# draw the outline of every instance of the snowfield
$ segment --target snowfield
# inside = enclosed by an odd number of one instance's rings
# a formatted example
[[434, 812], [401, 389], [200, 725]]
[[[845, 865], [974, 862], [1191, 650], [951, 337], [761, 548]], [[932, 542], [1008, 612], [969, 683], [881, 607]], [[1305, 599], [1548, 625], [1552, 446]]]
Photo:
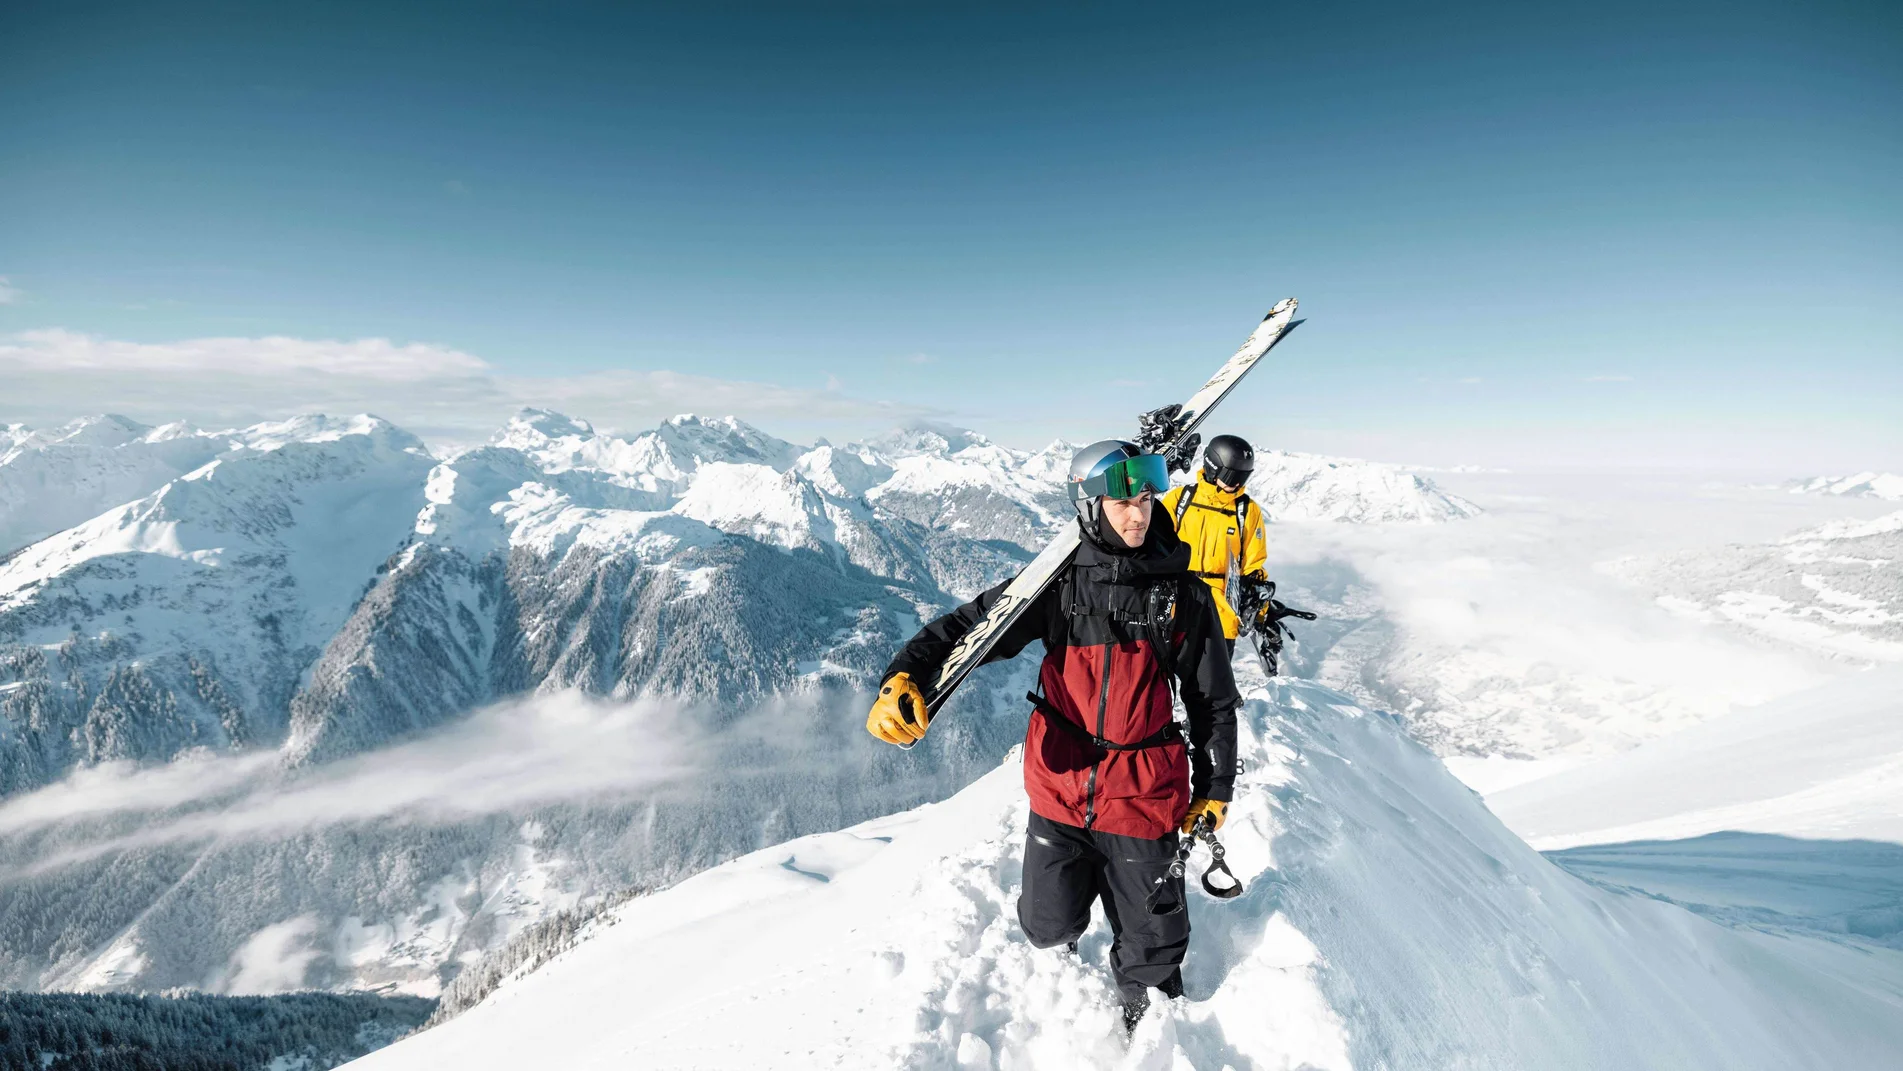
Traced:
[[1254, 680], [1242, 737], [1246, 773], [1223, 837], [1245, 895], [1223, 904], [1191, 892], [1195, 934], [1185, 971], [1187, 999], [1156, 1006], [1127, 1043], [1119, 1036], [1101, 919], [1076, 955], [1026, 946], [1014, 917], [1026, 813], [1016, 757], [945, 802], [758, 851], [623, 906], [595, 924], [581, 945], [501, 988], [464, 1015], [349, 1065], [366, 1069], [567, 1067], [772, 1068], [1622, 1068], [1881, 1068], [1903, 1059], [1903, 951], [1846, 937], [1830, 940], [1730, 926], [1654, 898], [1597, 886], [1557, 868], [1512, 834], [1394, 722], [1314, 683]]
[[1541, 850], [1642, 840], [1686, 839], [1730, 830], [1827, 840], [1872, 839], [1903, 845], [1903, 666], [1890, 666], [1852, 675], [1768, 704], [1732, 713], [1619, 754], [1488, 795], [1488, 805], [1510, 826]]

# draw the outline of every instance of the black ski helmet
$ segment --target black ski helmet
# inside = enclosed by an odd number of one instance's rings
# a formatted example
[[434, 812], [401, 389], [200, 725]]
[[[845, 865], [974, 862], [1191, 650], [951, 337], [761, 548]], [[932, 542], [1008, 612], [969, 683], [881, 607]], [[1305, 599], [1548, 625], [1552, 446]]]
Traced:
[[1204, 453], [1203, 473], [1210, 481], [1240, 487], [1246, 483], [1254, 468], [1254, 451], [1248, 442], [1236, 435], [1217, 435], [1210, 440]]
[[1145, 489], [1160, 495], [1168, 486], [1167, 464], [1162, 455], [1146, 453], [1134, 443], [1120, 440], [1102, 440], [1081, 448], [1074, 454], [1067, 483], [1068, 495], [1086, 529], [1094, 531], [1100, 512], [1099, 501], [1106, 496], [1121, 499], [1138, 497]]

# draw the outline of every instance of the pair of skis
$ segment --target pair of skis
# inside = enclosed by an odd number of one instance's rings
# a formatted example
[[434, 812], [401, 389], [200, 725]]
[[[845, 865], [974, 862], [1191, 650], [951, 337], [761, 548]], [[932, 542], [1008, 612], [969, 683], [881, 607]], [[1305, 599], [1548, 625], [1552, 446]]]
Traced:
[[[1291, 297], [1277, 304], [1230, 359], [1186, 402], [1142, 414], [1136, 442], [1143, 449], [1165, 455], [1174, 471], [1190, 468], [1200, 436], [1195, 432], [1212, 410], [1275, 345], [1302, 321], [1293, 319], [1298, 302]], [[1006, 588], [992, 609], [958, 642], [937, 673], [923, 688], [927, 710], [934, 715], [1022, 614], [1067, 567], [1080, 545], [1081, 533], [1077, 524], [1064, 524], [1056, 536]]]
[[1313, 621], [1318, 616], [1314, 613], [1289, 607], [1275, 597], [1276, 584], [1272, 581], [1261, 581], [1231, 577], [1229, 590], [1242, 592], [1242, 596], [1235, 608], [1245, 630], [1251, 634], [1266, 675], [1273, 678], [1279, 671], [1279, 658], [1289, 631], [1284, 621], [1289, 618]]

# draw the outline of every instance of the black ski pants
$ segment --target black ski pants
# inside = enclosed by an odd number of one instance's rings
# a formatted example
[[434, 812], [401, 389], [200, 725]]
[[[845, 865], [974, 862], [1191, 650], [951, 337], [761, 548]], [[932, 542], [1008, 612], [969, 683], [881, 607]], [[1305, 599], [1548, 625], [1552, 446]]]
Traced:
[[[1147, 905], [1158, 878], [1166, 875], [1179, 843], [1174, 831], [1156, 840], [1127, 837], [1056, 822], [1033, 813], [1030, 817], [1018, 911], [1021, 926], [1032, 945], [1045, 949], [1077, 940], [1088, 929], [1092, 903], [1100, 899], [1114, 934], [1110, 968], [1125, 1000], [1143, 995], [1148, 987], [1162, 987], [1177, 974], [1186, 954], [1190, 929], [1187, 910], [1153, 914]], [[1186, 903], [1181, 877], [1163, 900]]]

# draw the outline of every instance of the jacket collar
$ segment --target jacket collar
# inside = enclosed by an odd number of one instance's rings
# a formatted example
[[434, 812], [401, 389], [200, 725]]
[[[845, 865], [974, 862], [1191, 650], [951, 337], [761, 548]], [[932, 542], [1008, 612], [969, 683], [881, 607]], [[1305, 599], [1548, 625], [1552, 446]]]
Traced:
[[1108, 580], [1114, 583], [1133, 583], [1142, 578], [1184, 573], [1188, 570], [1191, 556], [1189, 547], [1178, 538], [1158, 498], [1152, 505], [1152, 520], [1143, 545], [1135, 549], [1107, 544], [1099, 532], [1086, 528], [1075, 562], [1078, 566], [1102, 569]]
[[1238, 497], [1243, 491], [1232, 492], [1224, 491], [1199, 470], [1198, 472], [1193, 501], [1233, 511]]

